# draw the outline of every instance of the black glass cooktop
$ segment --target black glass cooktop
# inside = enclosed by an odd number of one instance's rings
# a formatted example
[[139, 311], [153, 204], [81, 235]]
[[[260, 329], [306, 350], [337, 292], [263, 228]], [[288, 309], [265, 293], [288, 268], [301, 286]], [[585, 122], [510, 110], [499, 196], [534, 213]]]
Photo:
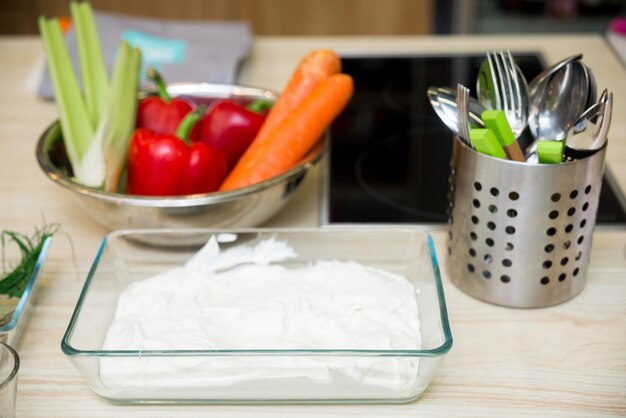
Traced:
[[[426, 91], [429, 86], [456, 86], [457, 81], [471, 88], [471, 95], [476, 98], [475, 81], [484, 54], [470, 56], [348, 57], [342, 58], [343, 70], [354, 78], [355, 90], [353, 98], [345, 110], [331, 127], [330, 156], [328, 160], [322, 206], [322, 224], [383, 223], [405, 223], [438, 224], [446, 222], [449, 163], [452, 147], [452, 134], [438, 118], [428, 101]], [[611, 183], [605, 175], [597, 219], [597, 223], [626, 223], [626, 213]], [[528, 80], [532, 79], [543, 67], [538, 54], [515, 54], [515, 60]]]

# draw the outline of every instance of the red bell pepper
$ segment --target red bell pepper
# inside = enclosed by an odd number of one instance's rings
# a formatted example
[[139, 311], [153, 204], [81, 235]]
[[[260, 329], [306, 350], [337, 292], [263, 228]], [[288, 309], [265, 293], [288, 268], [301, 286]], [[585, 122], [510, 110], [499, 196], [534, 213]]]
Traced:
[[158, 96], [150, 96], [141, 100], [138, 105], [136, 128], [140, 129], [145, 128], [155, 133], [160, 134], [174, 135], [179, 125], [186, 115], [192, 110], [192, 106], [188, 101], [178, 98], [172, 99], [167, 90], [164, 81], [159, 73], [151, 67], [147, 71], [147, 77], [156, 83]]
[[127, 190], [129, 194], [160, 196], [184, 195], [211, 192], [217, 190], [227, 174], [226, 161], [222, 155], [207, 144], [201, 143], [191, 143], [188, 139], [189, 133], [195, 124], [200, 118], [203, 109], [197, 109], [191, 113], [181, 122], [176, 135], [168, 135], [158, 134], [144, 128], [135, 131], [129, 145]]
[[223, 99], [214, 103], [205, 117], [198, 123], [197, 128], [192, 131], [192, 140], [210, 145], [226, 158], [229, 171], [233, 167], [254, 139], [265, 120], [266, 115], [261, 113], [265, 107], [271, 106], [271, 102], [264, 100], [255, 101], [247, 107], [228, 99]]

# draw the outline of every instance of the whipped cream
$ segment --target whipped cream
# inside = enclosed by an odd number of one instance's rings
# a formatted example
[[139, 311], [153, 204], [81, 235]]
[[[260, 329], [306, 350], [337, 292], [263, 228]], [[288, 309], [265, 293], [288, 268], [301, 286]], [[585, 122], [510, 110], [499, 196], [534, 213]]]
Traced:
[[[213, 350], [298, 349], [415, 350], [420, 348], [419, 316], [415, 289], [406, 277], [350, 261], [318, 261], [305, 265], [297, 263], [295, 251], [284, 242], [273, 239], [264, 240], [253, 246], [238, 246], [221, 251], [217, 238], [213, 238], [184, 265], [131, 284], [120, 295], [116, 312], [103, 345], [104, 350]], [[107, 385], [123, 388], [141, 387], [204, 386], [228, 388], [222, 397], [239, 395], [256, 380], [262, 388], [271, 379], [285, 382], [290, 391], [298, 390], [297, 382], [353, 382], [396, 390], [413, 386], [417, 375], [418, 360], [413, 358], [298, 356], [192, 357], [148, 357], [137, 358], [104, 358], [101, 363], [101, 377]]]

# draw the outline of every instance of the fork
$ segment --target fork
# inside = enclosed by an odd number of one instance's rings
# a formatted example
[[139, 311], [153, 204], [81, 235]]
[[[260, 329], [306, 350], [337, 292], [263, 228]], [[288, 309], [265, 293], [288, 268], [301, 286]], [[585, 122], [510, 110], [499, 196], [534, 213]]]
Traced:
[[469, 89], [458, 82], [457, 89], [456, 105], [457, 109], [457, 121], [459, 136], [471, 147], [470, 137], [469, 130]]
[[516, 140], [509, 144], [504, 146], [509, 159], [517, 161], [524, 161], [524, 155], [517, 141], [517, 140], [526, 127], [528, 122], [528, 94], [526, 81], [514, 61], [510, 51], [488, 52], [487, 59], [492, 73], [494, 88], [494, 107], [503, 111], [513, 134]]
[[510, 51], [502, 52], [501, 50], [498, 54], [503, 65], [505, 77], [505, 87], [503, 105], [505, 113], [508, 113], [507, 119], [511, 125], [512, 130], [515, 136], [519, 137], [527, 125], [529, 104], [527, 83], [524, 77], [514, 61]]

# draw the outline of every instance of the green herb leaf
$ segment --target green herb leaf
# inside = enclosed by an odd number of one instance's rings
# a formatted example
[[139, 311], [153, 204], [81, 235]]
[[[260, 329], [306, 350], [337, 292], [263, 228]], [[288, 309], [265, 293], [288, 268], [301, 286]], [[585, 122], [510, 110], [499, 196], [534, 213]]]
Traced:
[[55, 234], [61, 226], [57, 224], [45, 225], [42, 229], [36, 229], [35, 233], [30, 237], [14, 231], [6, 230], [2, 230], [3, 264], [4, 266], [4, 253], [6, 242], [6, 237], [11, 242], [15, 243], [19, 247], [21, 254], [21, 261], [9, 271], [3, 274], [0, 280], [0, 294], [5, 294], [11, 297], [19, 298], [23, 293], [30, 278], [33, 273], [44, 244], [47, 239]]

